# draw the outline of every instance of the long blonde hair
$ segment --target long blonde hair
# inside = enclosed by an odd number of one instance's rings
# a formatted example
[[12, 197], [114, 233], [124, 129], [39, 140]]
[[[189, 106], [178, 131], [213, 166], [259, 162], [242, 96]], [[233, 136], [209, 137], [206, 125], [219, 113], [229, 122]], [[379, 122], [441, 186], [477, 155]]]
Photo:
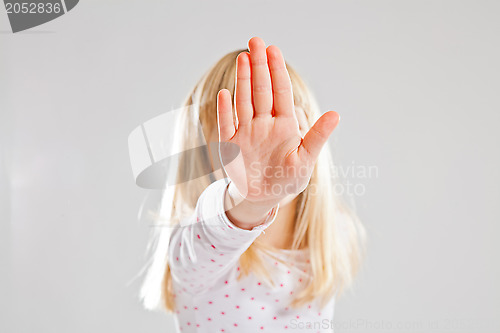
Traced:
[[[313, 277], [309, 285], [296, 295], [290, 306], [298, 307], [319, 297], [322, 305], [332, 297], [339, 294], [352, 283], [364, 253], [365, 230], [357, 217], [334, 191], [335, 180], [332, 170], [334, 165], [327, 145], [322, 151], [315, 166], [309, 185], [297, 198], [292, 249], [309, 248], [311, 268]], [[214, 179], [211, 175], [201, 176], [207, 172], [203, 168], [210, 164], [210, 157], [206, 151], [200, 150], [195, 154], [180, 155], [177, 171], [179, 179], [194, 179], [194, 181], [182, 182], [171, 187], [171, 192], [165, 194], [163, 205], [166, 205], [167, 216], [157, 215], [156, 221], [169, 220], [166, 228], [157, 228], [149, 247], [154, 252], [140, 292], [144, 306], [148, 309], [164, 309], [174, 312], [175, 306], [170, 269], [167, 260], [168, 238], [171, 227], [179, 224], [182, 218], [193, 212], [200, 194]], [[236, 61], [237, 55], [242, 52], [248, 52], [248, 49], [239, 49], [224, 56], [204, 75], [188, 95], [183, 104], [189, 110], [194, 105], [198, 106], [195, 114], [187, 112], [181, 119], [179, 126], [182, 130], [179, 143], [181, 147], [192, 148], [201, 144], [200, 122], [204, 135], [217, 128], [217, 106], [216, 97], [219, 90], [226, 87], [234, 97]], [[285, 63], [291, 79], [295, 106], [299, 106], [303, 109], [308, 128], [312, 126], [321, 114], [314, 98], [304, 82], [294, 69], [287, 63]], [[262, 250], [272, 254], [275, 249], [262, 243], [257, 239], [239, 258], [240, 278], [251, 272], [266, 278], [272, 283], [272, 278], [257, 251]]]

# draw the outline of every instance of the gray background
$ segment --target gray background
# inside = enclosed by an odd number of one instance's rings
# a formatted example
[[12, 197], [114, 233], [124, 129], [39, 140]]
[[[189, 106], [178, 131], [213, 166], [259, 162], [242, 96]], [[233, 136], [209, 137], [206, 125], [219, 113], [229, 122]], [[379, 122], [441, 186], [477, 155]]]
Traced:
[[499, 1], [245, 1], [108, 1], [86, 0], [61, 18], [23, 33], [12, 35], [4, 9], [0, 8], [0, 131], [1, 153], [0, 176], [0, 332], [172, 332], [171, 317], [144, 311], [136, 298], [139, 281], [133, 278], [144, 262], [149, 226], [136, 217], [149, 192], [135, 186], [128, 157], [127, 136], [138, 124], [178, 106], [201, 74], [226, 52], [245, 46], [251, 36], [261, 36], [267, 44], [276, 44], [314, 90], [323, 111], [333, 109], [341, 114], [341, 123], [332, 140], [335, 156], [340, 165], [377, 165], [378, 177], [353, 180], [364, 185], [367, 193], [356, 198], [357, 209], [370, 235], [367, 261], [353, 291], [337, 303], [338, 332], [499, 332], [500, 295], [499, 244], [499, 110]]

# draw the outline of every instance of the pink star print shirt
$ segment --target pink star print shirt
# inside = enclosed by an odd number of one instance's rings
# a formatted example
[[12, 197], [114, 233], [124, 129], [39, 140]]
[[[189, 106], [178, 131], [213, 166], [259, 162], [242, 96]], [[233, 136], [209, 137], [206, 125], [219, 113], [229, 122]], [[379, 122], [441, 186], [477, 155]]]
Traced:
[[308, 250], [282, 250], [274, 256], [263, 251], [261, 257], [268, 265], [268, 269], [274, 282], [274, 286], [252, 274], [237, 280], [239, 273], [239, 257], [266, 228], [274, 221], [278, 208], [272, 211], [264, 223], [250, 230], [241, 229], [232, 224], [225, 214], [223, 200], [227, 185], [227, 178], [215, 182], [206, 188], [198, 200], [194, 215], [187, 223], [173, 230], [170, 239], [168, 257], [173, 281], [174, 297], [176, 305], [175, 320], [178, 332], [188, 333], [247, 332], [333, 332], [334, 297], [321, 309], [317, 300], [298, 309], [288, 306], [291, 300], [308, 282], [311, 277]]

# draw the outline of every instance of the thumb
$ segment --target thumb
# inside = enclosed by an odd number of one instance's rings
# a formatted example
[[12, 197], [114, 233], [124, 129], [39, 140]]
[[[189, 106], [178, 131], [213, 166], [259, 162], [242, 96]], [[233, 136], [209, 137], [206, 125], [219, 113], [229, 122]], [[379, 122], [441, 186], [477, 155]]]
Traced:
[[316, 161], [322, 148], [335, 128], [338, 124], [340, 118], [338, 113], [334, 111], [328, 111], [320, 117], [305, 135], [297, 151], [298, 155], [301, 160]]

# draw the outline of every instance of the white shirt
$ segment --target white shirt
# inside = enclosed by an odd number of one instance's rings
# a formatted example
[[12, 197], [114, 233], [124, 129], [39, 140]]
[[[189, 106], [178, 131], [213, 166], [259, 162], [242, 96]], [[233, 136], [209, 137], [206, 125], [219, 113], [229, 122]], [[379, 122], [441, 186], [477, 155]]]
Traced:
[[227, 186], [227, 179], [222, 179], [209, 185], [199, 198], [194, 214], [187, 223], [173, 230], [169, 245], [168, 258], [172, 276], [176, 310], [174, 316], [178, 332], [186, 333], [221, 332], [333, 332], [334, 297], [321, 309], [316, 300], [298, 309], [288, 306], [291, 300], [308, 282], [311, 277], [308, 250], [280, 250], [276, 258], [262, 250], [262, 257], [269, 266], [269, 272], [276, 285], [272, 286], [252, 273], [238, 281], [239, 269], [239, 257], [252, 243], [275, 219], [278, 209], [273, 209], [264, 223], [250, 230], [246, 230], [236, 227], [227, 217], [224, 210], [224, 197]]

